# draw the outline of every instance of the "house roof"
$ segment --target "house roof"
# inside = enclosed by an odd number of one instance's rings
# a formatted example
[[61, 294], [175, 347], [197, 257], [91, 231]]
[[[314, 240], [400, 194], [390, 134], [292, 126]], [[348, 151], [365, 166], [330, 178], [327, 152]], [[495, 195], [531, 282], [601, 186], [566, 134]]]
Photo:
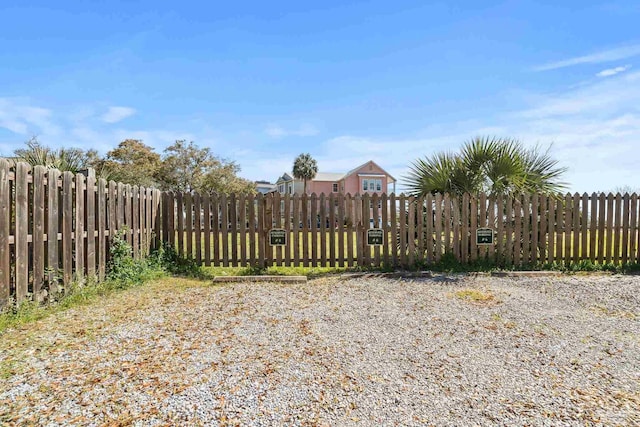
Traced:
[[276, 184], [282, 182], [286, 182], [294, 180], [292, 179], [294, 178], [289, 175], [290, 174], [284, 173], [281, 177], [280, 176], [276, 182]]
[[318, 172], [313, 180], [314, 181], [338, 181], [342, 179], [345, 175], [342, 173], [328, 173]]
[[371, 163], [379, 168], [390, 178], [392, 182], [396, 182], [396, 179], [392, 176], [376, 163], [371, 160], [351, 170], [344, 175], [344, 178], [351, 175], [361, 169], [365, 166]]

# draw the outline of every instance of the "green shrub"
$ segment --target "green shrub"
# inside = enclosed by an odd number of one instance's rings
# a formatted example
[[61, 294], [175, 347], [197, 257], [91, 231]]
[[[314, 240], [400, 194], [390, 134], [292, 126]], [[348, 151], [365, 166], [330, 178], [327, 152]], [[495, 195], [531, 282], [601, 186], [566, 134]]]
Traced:
[[158, 264], [157, 260], [153, 257], [138, 259], [134, 259], [132, 255], [132, 248], [123, 238], [125, 230], [119, 232], [113, 237], [110, 248], [110, 259], [107, 272], [107, 281], [112, 282], [115, 288], [123, 289], [134, 285], [138, 285], [144, 282], [163, 275], [163, 270], [162, 265]]

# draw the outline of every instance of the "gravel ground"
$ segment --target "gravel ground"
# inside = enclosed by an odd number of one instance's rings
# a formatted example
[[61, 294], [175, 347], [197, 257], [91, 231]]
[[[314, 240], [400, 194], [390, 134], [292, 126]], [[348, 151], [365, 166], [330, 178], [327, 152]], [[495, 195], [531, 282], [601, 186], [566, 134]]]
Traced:
[[73, 309], [0, 336], [0, 422], [9, 425], [248, 425], [423, 426], [521, 425], [542, 426], [583, 425], [640, 425], [640, 278], [627, 276], [566, 276], [550, 278], [510, 278], [443, 276], [430, 279], [395, 279], [370, 277], [352, 279], [326, 278], [303, 284], [233, 284], [213, 287], [201, 282], [173, 279], [118, 294], [95, 305]]

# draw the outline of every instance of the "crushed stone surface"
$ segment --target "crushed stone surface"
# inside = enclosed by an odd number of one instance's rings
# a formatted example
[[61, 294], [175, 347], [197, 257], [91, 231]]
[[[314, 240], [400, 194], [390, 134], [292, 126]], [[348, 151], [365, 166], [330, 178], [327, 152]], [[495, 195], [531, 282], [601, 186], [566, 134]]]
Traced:
[[640, 425], [640, 278], [632, 276], [572, 276], [529, 278], [446, 276], [430, 278], [394, 279], [377, 277], [316, 279], [304, 284], [236, 283], [219, 286], [180, 279], [130, 290], [91, 305], [68, 310], [0, 336], [0, 425], [104, 425], [309, 426], [459, 426], [526, 425], [531, 426]]

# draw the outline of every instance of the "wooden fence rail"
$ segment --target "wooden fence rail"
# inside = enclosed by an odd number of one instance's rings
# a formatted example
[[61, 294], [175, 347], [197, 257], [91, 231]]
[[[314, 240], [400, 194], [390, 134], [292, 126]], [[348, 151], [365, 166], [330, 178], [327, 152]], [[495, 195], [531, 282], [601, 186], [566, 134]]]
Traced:
[[[429, 195], [421, 198], [383, 194], [345, 195], [338, 194], [229, 196], [165, 193], [165, 222], [178, 227], [167, 226], [166, 240], [174, 243], [181, 255], [194, 258], [203, 265], [228, 266], [394, 266], [407, 267], [420, 263], [426, 265], [440, 261], [446, 253], [463, 263], [487, 258], [503, 266], [519, 266], [543, 263], [569, 263], [584, 260], [601, 263], [627, 264], [640, 262], [638, 231], [638, 195], [580, 194], [552, 197], [534, 194], [512, 197], [466, 194], [460, 197], [448, 194]], [[489, 227], [494, 230], [494, 244], [485, 246], [476, 244], [476, 229]], [[381, 228], [384, 232], [384, 245], [368, 246], [365, 232], [370, 228]], [[268, 238], [270, 229], [284, 229], [288, 243], [283, 246], [270, 246]]]
[[133, 256], [142, 257], [159, 244], [159, 237], [154, 239], [154, 232], [158, 234], [161, 209], [160, 190], [119, 184], [77, 174], [20, 163], [12, 167], [5, 159], [0, 159], [0, 309], [11, 301], [20, 302], [30, 295], [37, 300], [53, 296], [59, 289], [75, 280], [82, 281], [87, 278], [104, 279], [107, 267], [110, 239], [121, 230], [128, 242], [132, 244]]

